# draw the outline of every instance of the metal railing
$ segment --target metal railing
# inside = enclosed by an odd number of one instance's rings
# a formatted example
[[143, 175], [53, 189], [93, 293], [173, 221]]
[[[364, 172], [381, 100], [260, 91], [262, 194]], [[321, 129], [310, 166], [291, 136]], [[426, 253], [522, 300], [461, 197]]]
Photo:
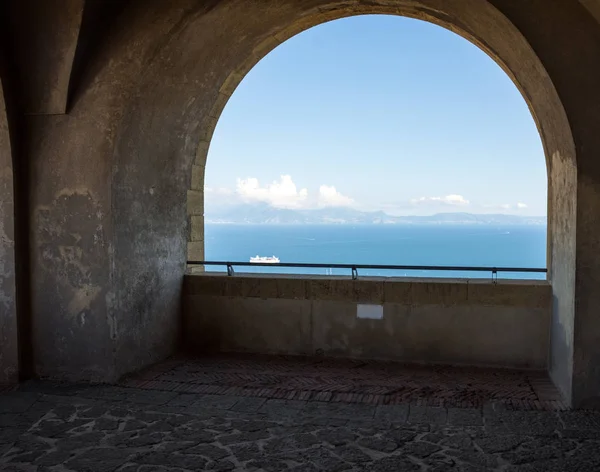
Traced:
[[490, 272], [492, 276], [492, 280], [497, 280], [498, 273], [547, 273], [547, 268], [501, 267], [456, 266], [435, 266], [413, 265], [392, 265], [370, 264], [335, 264], [313, 263], [266, 263], [244, 262], [214, 261], [188, 261], [188, 265], [219, 266], [223, 266], [227, 267], [227, 275], [232, 276], [235, 274], [234, 267], [260, 267], [283, 268], [313, 268], [336, 269], [347, 269], [351, 270], [352, 280], [358, 279], [358, 269], [391, 270], [408, 270], [431, 271], [477, 272]]

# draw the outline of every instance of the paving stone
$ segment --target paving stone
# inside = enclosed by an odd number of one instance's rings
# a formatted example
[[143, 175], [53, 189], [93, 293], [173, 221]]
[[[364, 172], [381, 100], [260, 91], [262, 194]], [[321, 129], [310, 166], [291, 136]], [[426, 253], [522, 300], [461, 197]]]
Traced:
[[111, 408], [108, 414], [113, 417], [115, 417], [121, 419], [125, 418], [129, 416], [133, 416], [134, 413], [132, 411], [125, 408]]
[[166, 440], [158, 444], [154, 449], [155, 451], [160, 452], [167, 452], [167, 453], [185, 450], [195, 445], [195, 443], [188, 441], [172, 441]]
[[84, 386], [74, 383], [68, 383], [54, 382], [46, 380], [45, 381], [39, 380], [30, 380], [20, 384], [17, 393], [31, 393], [52, 395], [59, 396], [70, 396], [77, 395]]
[[282, 452], [308, 448], [320, 442], [315, 435], [308, 433], [302, 433], [277, 438], [267, 441], [264, 446], [265, 453], [273, 454]]
[[376, 419], [382, 419], [387, 420], [393, 423], [406, 423], [408, 419], [409, 408], [409, 404], [402, 404], [398, 405], [381, 405], [377, 407], [375, 415]]
[[110, 448], [94, 448], [86, 451], [65, 463], [67, 468], [80, 472], [109, 472], [124, 464], [132, 455], [132, 451]]
[[45, 451], [28, 451], [24, 452], [18, 452], [14, 454], [9, 453], [8, 457], [11, 463], [31, 463], [35, 461], [43, 455]]
[[49, 467], [57, 466], [62, 464], [66, 462], [73, 457], [74, 453], [72, 450], [66, 451], [58, 451], [50, 452], [42, 456], [35, 460], [34, 464], [38, 466]]
[[278, 423], [271, 421], [253, 421], [233, 420], [231, 424], [233, 429], [245, 432], [250, 432], [255, 431], [266, 430], [269, 428], [273, 428], [278, 426]]
[[522, 436], [510, 435], [493, 435], [491, 436], [481, 437], [474, 440], [477, 445], [486, 453], [494, 453], [510, 451], [516, 448], [526, 440], [526, 438]]
[[138, 472], [138, 471], [140, 468], [141, 467], [137, 464], [126, 464], [118, 469], [117, 468], [118, 472]]
[[421, 471], [421, 467], [403, 456], [390, 456], [374, 461], [369, 468], [372, 472], [404, 472]]
[[231, 408], [238, 402], [243, 398], [239, 397], [226, 396], [212, 395], [205, 395], [198, 398], [191, 406], [194, 407], [199, 407], [205, 409], [218, 409], [227, 410]]
[[318, 431], [316, 435], [319, 441], [326, 442], [335, 446], [343, 445], [353, 441], [356, 439], [357, 435], [356, 433], [347, 428], [332, 428]]
[[293, 400], [268, 400], [259, 408], [258, 412], [269, 416], [273, 418], [290, 417], [295, 417], [306, 406], [306, 402]]
[[399, 445], [402, 445], [413, 440], [418, 434], [416, 431], [402, 428], [403, 429], [395, 429], [384, 433], [384, 437], [394, 442]]
[[231, 407], [232, 411], [245, 412], [254, 412], [258, 410], [266, 401], [266, 399], [260, 398], [255, 398], [250, 397], [246, 398], [242, 398], [236, 403]]
[[263, 458], [261, 459], [253, 460], [247, 463], [246, 466], [247, 470], [251, 471], [256, 470], [261, 470], [265, 472], [278, 472], [284, 470], [288, 470], [289, 468], [287, 463], [283, 461], [271, 458]]
[[126, 388], [115, 386], [88, 386], [78, 391], [78, 395], [89, 398], [99, 399], [110, 402], [126, 402], [132, 390]]
[[583, 430], [600, 431], [600, 412], [586, 411], [565, 411], [557, 414], [563, 424], [565, 429], [582, 431]]
[[551, 459], [557, 459], [563, 457], [563, 452], [559, 449], [547, 446], [541, 447], [535, 450], [524, 450], [512, 452], [509, 452], [502, 454], [502, 458], [511, 464], [518, 465]]
[[59, 450], [70, 451], [87, 447], [93, 447], [97, 446], [100, 441], [104, 438], [104, 434], [98, 431], [95, 431], [76, 435], [61, 439], [56, 442], [56, 446]]
[[[501, 421], [502, 427], [506, 429], [509, 433], [528, 435], [553, 435], [558, 431], [564, 429], [557, 415], [553, 413], [522, 411], [511, 411], [498, 415]], [[486, 427], [487, 430], [487, 422]]]
[[203, 429], [189, 428], [182, 428], [173, 432], [171, 435], [172, 438], [180, 439], [197, 443], [211, 443], [215, 441], [218, 434], [216, 432]]
[[142, 421], [148, 424], [152, 424], [157, 422], [164, 421], [169, 416], [162, 412], [163, 407], [161, 409], [161, 413], [146, 411], [135, 411], [135, 419]]
[[333, 418], [340, 418], [356, 420], [358, 418], [372, 419], [374, 417], [376, 408], [375, 406], [358, 404], [330, 403], [320, 402], [308, 403], [302, 413], [307, 416], [313, 416]]
[[124, 446], [132, 448], [137, 448], [151, 446], [160, 444], [165, 440], [165, 435], [161, 433], [150, 433], [148, 434], [142, 434], [135, 437], [130, 438], [124, 441]]
[[206, 467], [208, 461], [203, 457], [196, 455], [187, 455], [174, 453], [152, 452], [136, 459], [136, 462], [143, 464], [171, 467], [178, 467], [183, 469], [200, 470]]
[[355, 446], [342, 446], [334, 449], [334, 453], [341, 458], [346, 461], [355, 464], [370, 462], [373, 458], [364, 452], [359, 448]]
[[294, 418], [294, 423], [307, 426], [312, 426], [316, 428], [329, 427], [338, 427], [347, 426], [351, 422], [347, 419], [341, 418], [314, 417], [302, 417]]
[[247, 442], [252, 442], [263, 439], [266, 439], [270, 437], [270, 433], [266, 431], [255, 431], [251, 432], [244, 432], [228, 435], [221, 436], [216, 439], [223, 445], [236, 444]]
[[199, 400], [201, 396], [197, 394], [179, 394], [170, 400], [167, 404], [169, 406], [178, 406], [185, 407], [190, 406]]
[[441, 447], [435, 444], [431, 443], [418, 441], [416, 441], [405, 444], [402, 450], [403, 454], [410, 455], [414, 457], [420, 458], [424, 458], [429, 456], [438, 451], [441, 450]]
[[61, 420], [44, 420], [39, 424], [37, 429], [40, 436], [48, 438], [58, 438], [65, 437], [67, 433], [84, 425], [90, 422], [87, 420], [78, 419], [70, 422], [65, 422]]
[[475, 409], [448, 408], [447, 417], [448, 424], [455, 426], [479, 426], [483, 425], [483, 415], [481, 410]]
[[125, 424], [122, 430], [124, 432], [140, 430], [146, 428], [147, 424], [143, 422], [136, 419], [129, 419]]
[[92, 405], [79, 411], [78, 412], [78, 417], [83, 418], [98, 418], [103, 416], [109, 412], [109, 408], [103, 404], [101, 405]]
[[130, 404], [139, 405], [165, 405], [178, 396], [178, 394], [174, 392], [152, 391], [129, 389], [126, 393], [125, 402]]
[[0, 395], [0, 414], [11, 413], [22, 413], [28, 410], [38, 399], [38, 395], [33, 393], [19, 392]]
[[232, 453], [239, 462], [246, 462], [246, 461], [259, 459], [263, 455], [259, 448], [257, 444], [251, 443], [250, 444], [238, 445], [233, 445], [229, 447]]
[[236, 466], [232, 461], [228, 460], [222, 460], [210, 463], [206, 466], [206, 470], [223, 471], [221, 472], [231, 471], [237, 468], [236, 467]]
[[209, 445], [199, 445], [184, 450], [185, 454], [191, 454], [200, 455], [214, 461], [217, 461], [226, 457], [230, 455], [229, 451], [217, 446]]
[[22, 451], [47, 451], [50, 447], [49, 442], [39, 437], [29, 434], [16, 438], [14, 445], [15, 449]]
[[77, 411], [76, 407], [72, 405], [59, 405], [51, 410], [51, 413], [55, 415], [58, 418], [64, 421], [68, 421], [72, 419], [76, 415]]
[[474, 444], [473, 440], [470, 435], [461, 433], [457, 433], [444, 438], [439, 443], [441, 446], [470, 451], [474, 450]]
[[316, 465], [311, 464], [303, 464], [291, 468], [290, 471], [293, 472], [316, 472], [320, 470], [315, 466]]
[[496, 468], [499, 463], [499, 458], [494, 455], [470, 451], [452, 450], [447, 451], [447, 455], [450, 455], [455, 458], [470, 465], [483, 469], [490, 468]]
[[189, 416], [179, 415], [170, 415], [163, 421], [165, 422], [171, 426], [177, 427], [186, 425], [190, 423], [191, 423], [190, 417]]
[[168, 421], [165, 417], [163, 420], [155, 422], [147, 426], [143, 429], [147, 433], [168, 433], [172, 432], [176, 427]]
[[31, 422], [19, 414], [0, 414], [0, 428], [15, 428], [29, 425]]
[[390, 453], [396, 450], [398, 446], [395, 442], [384, 438], [371, 437], [369, 438], [363, 438], [357, 442], [362, 447], [372, 450], [386, 453]]
[[447, 420], [447, 411], [445, 408], [424, 406], [419, 406], [411, 405], [409, 410], [408, 423], [422, 423], [440, 425], [446, 424]]
[[118, 429], [119, 425], [119, 421], [107, 418], [100, 418], [95, 421], [94, 426], [94, 430], [101, 431], [114, 431]]

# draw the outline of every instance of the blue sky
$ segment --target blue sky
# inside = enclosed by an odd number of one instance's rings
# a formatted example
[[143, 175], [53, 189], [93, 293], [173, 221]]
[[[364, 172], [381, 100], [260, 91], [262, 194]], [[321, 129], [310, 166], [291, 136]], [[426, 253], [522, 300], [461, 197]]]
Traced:
[[393, 214], [431, 214], [439, 212], [505, 213], [546, 216], [547, 171], [541, 141], [528, 107], [512, 81], [483, 51], [450, 31], [422, 21], [399, 17], [378, 15], [348, 18], [320, 25], [291, 38], [268, 55], [250, 71], [230, 99], [218, 123], [209, 151], [206, 172], [206, 207], [243, 202], [264, 202], [280, 208], [313, 208], [329, 206], [349, 206], [364, 210], [383, 210]]

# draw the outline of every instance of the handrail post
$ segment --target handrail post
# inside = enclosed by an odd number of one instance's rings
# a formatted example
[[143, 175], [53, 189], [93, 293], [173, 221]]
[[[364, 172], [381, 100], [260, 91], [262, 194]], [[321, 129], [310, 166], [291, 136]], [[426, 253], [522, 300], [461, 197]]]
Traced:
[[497, 280], [498, 276], [497, 270], [498, 269], [494, 268], [492, 270], [492, 282], [493, 284], [497, 284]]
[[232, 276], [234, 275], [234, 271], [233, 267], [229, 262], [227, 265], [227, 272], [228, 276]]
[[358, 272], [356, 267], [352, 267], [352, 280], [357, 280], [358, 278]]

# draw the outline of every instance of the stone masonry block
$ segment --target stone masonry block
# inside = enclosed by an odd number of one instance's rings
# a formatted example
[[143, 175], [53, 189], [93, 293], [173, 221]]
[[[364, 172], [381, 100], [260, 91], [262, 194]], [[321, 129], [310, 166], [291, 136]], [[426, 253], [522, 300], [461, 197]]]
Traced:
[[187, 195], [187, 203], [188, 215], [192, 215], [199, 216], [204, 214], [204, 192], [196, 190], [188, 190]]
[[195, 242], [196, 241], [204, 241], [204, 216], [192, 216], [190, 220], [191, 220], [191, 225], [190, 240]]
[[204, 241], [193, 241], [188, 243], [188, 260], [193, 261], [204, 261]]
[[193, 190], [204, 191], [204, 185], [205, 169], [204, 165], [193, 165], [192, 168], [192, 174], [191, 189]]

